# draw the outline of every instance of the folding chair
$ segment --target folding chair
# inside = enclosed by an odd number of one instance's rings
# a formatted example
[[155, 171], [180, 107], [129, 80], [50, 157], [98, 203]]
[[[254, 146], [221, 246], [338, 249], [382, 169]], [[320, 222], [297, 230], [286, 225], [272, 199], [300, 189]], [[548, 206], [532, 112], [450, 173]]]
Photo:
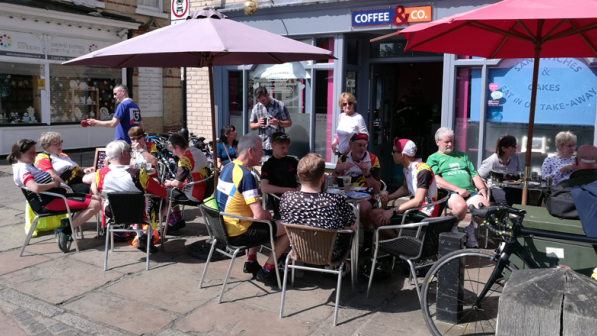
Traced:
[[[204, 194], [204, 199], [209, 197], [213, 195], [214, 191], [214, 181], [213, 175], [204, 179], [197, 181], [192, 182], [184, 185], [182, 192], [192, 187], [193, 185], [201, 183], [205, 183], [206, 186]], [[169, 199], [168, 216], [171, 214], [173, 206], [180, 205], [182, 206], [181, 215], [184, 216], [184, 205], [193, 206], [199, 206], [204, 202], [195, 202], [190, 200], [184, 201], [175, 200], [172, 196], [175, 188], [172, 188], [170, 192]], [[167, 231], [168, 226], [167, 222], [161, 228], [161, 221], [160, 223], [160, 229], [162, 232], [162, 240], [164, 241]], [[164, 244], [162, 243], [160, 247], [163, 252], [164, 248]], [[166, 221], [169, 219], [166, 217]]]
[[[286, 283], [288, 272], [288, 268], [292, 268], [292, 284], [294, 284], [294, 274], [296, 269], [337, 274], [338, 278], [337, 283], [335, 308], [334, 313], [333, 326], [336, 326], [342, 278], [342, 272], [344, 268], [344, 263], [352, 250], [352, 246], [347, 246], [340, 260], [332, 261], [332, 254], [336, 242], [336, 238], [339, 233], [351, 234], [351, 243], [354, 236], [354, 230], [339, 230], [325, 229], [300, 225], [283, 223], [290, 241], [292, 248], [286, 259], [282, 287], [282, 295], [279, 318], [283, 318], [283, 310], [285, 301]], [[339, 270], [331, 270], [312, 267], [300, 266], [295, 265], [296, 260], [306, 264], [324, 266], [335, 266], [340, 265]], [[288, 265], [290, 260], [292, 260], [292, 265]]]
[[[200, 209], [205, 220], [210, 229], [212, 236], [212, 242], [211, 247], [201, 278], [198, 288], [202, 287], [203, 281], [214, 250], [226, 256], [232, 258], [224, 280], [218, 300], [218, 304], [220, 303], [233, 265], [238, 252], [254, 247], [270, 243], [272, 252], [275, 256], [275, 246], [274, 244], [275, 238], [273, 234], [273, 224], [268, 221], [257, 220], [253, 218], [249, 218], [226, 213], [207, 207], [204, 205], [200, 205]], [[270, 237], [252, 245], [240, 246], [231, 245], [223, 217], [226, 216], [248, 221], [265, 223], [270, 226]], [[217, 242], [225, 242], [227, 248], [235, 251], [231, 254], [216, 247]], [[278, 268], [278, 263], [276, 260], [275, 266], [278, 288], [282, 288], [280, 284], [280, 278]]]
[[[367, 298], [368, 298], [376, 263], [377, 256], [380, 249], [385, 252], [393, 256], [393, 263], [396, 257], [406, 261], [409, 265], [419, 300], [421, 297], [420, 288], [416, 274], [416, 270], [430, 265], [432, 263], [415, 266], [414, 262], [424, 260], [437, 255], [439, 246], [439, 234], [446, 232], [450, 232], [454, 224], [459, 220], [454, 215], [445, 217], [434, 217], [425, 219], [425, 221], [419, 223], [383, 226], [376, 229], [375, 234], [374, 255], [367, 290]], [[378, 236], [381, 230], [400, 229], [399, 236], [396, 238], [380, 241]], [[416, 236], [405, 236], [401, 235], [403, 229], [412, 229], [417, 228]]]
[[143, 214], [145, 211], [145, 195], [142, 193], [122, 193], [107, 193], [107, 197], [112, 214], [112, 219], [109, 219], [106, 224], [106, 239], [105, 248], [104, 271], [107, 270], [109, 244], [111, 241], [111, 248], [114, 253], [114, 232], [136, 232], [139, 230], [133, 229], [115, 229], [110, 226], [117, 225], [147, 224], [147, 229], [142, 229], [148, 235], [146, 258], [146, 270], [149, 270], [149, 255], [151, 240], [153, 238], [151, 224], [143, 221]]
[[[76, 252], [79, 253], [78, 241], [76, 235], [76, 231], [73, 226], [72, 219], [75, 215], [77, 211], [71, 212], [68, 202], [65, 196], [60, 194], [49, 192], [40, 192], [40, 194], [51, 196], [62, 199], [65, 203], [66, 210], [62, 211], [49, 211], [44, 208], [39, 212], [35, 211], [29, 200], [28, 196], [28, 192], [31, 193], [29, 189], [25, 187], [20, 187], [25, 197], [30, 205], [33, 212], [36, 215], [32, 222], [30, 227], [29, 232], [25, 240], [20, 252], [19, 257], [21, 257], [24, 252], [26, 246], [28, 245], [34, 231], [40, 218], [49, 217], [57, 215], [67, 215], [71, 229], [73, 238], [75, 244]], [[82, 228], [80, 228], [81, 234], [82, 236]]]

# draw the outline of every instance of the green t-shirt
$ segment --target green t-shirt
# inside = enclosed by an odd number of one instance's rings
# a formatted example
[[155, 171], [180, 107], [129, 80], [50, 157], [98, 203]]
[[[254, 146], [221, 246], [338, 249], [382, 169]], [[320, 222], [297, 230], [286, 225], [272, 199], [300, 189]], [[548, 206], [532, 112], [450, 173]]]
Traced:
[[442, 153], [439, 151], [429, 156], [426, 163], [432, 170], [434, 174], [439, 176], [448, 182], [458, 187], [466, 190], [470, 192], [475, 192], [476, 188], [472, 180], [472, 178], [478, 175], [467, 155], [458, 151], [454, 151], [449, 155]]

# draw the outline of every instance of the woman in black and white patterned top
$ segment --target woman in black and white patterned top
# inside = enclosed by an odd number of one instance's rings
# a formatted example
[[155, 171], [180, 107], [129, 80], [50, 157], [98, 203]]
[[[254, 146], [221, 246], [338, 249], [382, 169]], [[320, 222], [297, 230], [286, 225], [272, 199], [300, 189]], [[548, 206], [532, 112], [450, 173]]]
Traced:
[[572, 133], [568, 131], [558, 132], [555, 138], [557, 152], [556, 156], [546, 158], [541, 168], [542, 178], [552, 177], [552, 185], [554, 186], [564, 180], [568, 179], [570, 176], [577, 168], [574, 157], [574, 153], [576, 150], [577, 137]]
[[[287, 192], [283, 194], [280, 203], [280, 212], [283, 222], [293, 224], [329, 229], [354, 229], [356, 225], [356, 217], [352, 207], [348, 204], [343, 196], [334, 194], [320, 193], [321, 187], [324, 180], [325, 160], [318, 154], [310, 153], [300, 160], [297, 170], [301, 184], [301, 191]], [[338, 234], [332, 257], [333, 261], [339, 259], [350, 245], [350, 236], [345, 234]]]

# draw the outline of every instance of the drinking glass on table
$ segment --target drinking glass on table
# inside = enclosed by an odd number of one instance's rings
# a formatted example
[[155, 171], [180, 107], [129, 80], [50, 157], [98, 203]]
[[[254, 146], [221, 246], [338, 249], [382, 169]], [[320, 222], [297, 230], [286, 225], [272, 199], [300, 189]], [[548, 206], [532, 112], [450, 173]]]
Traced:
[[389, 192], [385, 190], [380, 191], [380, 195], [381, 209], [385, 209], [387, 207], [389, 200]]
[[349, 192], [352, 185], [351, 182], [351, 176], [344, 176], [342, 177], [343, 183], [343, 185], [345, 193], [347, 193]]

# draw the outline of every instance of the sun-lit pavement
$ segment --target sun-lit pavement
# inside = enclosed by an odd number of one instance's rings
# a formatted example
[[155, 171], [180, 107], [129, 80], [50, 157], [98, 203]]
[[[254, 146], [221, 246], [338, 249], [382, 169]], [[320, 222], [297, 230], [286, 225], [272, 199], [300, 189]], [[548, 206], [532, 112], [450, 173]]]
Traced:
[[[254, 280], [242, 271], [243, 256], [235, 264], [221, 305], [216, 302], [230, 259], [223, 259], [210, 264], [203, 290], [197, 288], [205, 260], [193, 258], [185, 252], [190, 243], [206, 239], [207, 232], [197, 209], [185, 210], [187, 227], [174, 234], [165, 245], [167, 251], [154, 254], [150, 257], [150, 271], [145, 271], [145, 254], [120, 242], [115, 252], [109, 254], [109, 271], [103, 272], [104, 240], [95, 236], [95, 221], [85, 224], [85, 239], [80, 240], [80, 253], [71, 252], [67, 254], [60, 252], [52, 234], [41, 235], [31, 241], [22, 258], [17, 256], [25, 237], [24, 224], [25, 199], [13, 182], [10, 166], [1, 166], [0, 189], [4, 191], [0, 196], [0, 335], [180, 335], [428, 335], [414, 287], [406, 283], [401, 267], [396, 267], [391, 278], [374, 282], [370, 299], [365, 298], [366, 278], [360, 274], [358, 286], [352, 291], [349, 276], [343, 279], [337, 328], [332, 326], [335, 292], [335, 278], [323, 278], [321, 273], [306, 272], [287, 292], [284, 319], [278, 318], [281, 295], [279, 291]], [[259, 255], [259, 262], [264, 263], [265, 255]]]

